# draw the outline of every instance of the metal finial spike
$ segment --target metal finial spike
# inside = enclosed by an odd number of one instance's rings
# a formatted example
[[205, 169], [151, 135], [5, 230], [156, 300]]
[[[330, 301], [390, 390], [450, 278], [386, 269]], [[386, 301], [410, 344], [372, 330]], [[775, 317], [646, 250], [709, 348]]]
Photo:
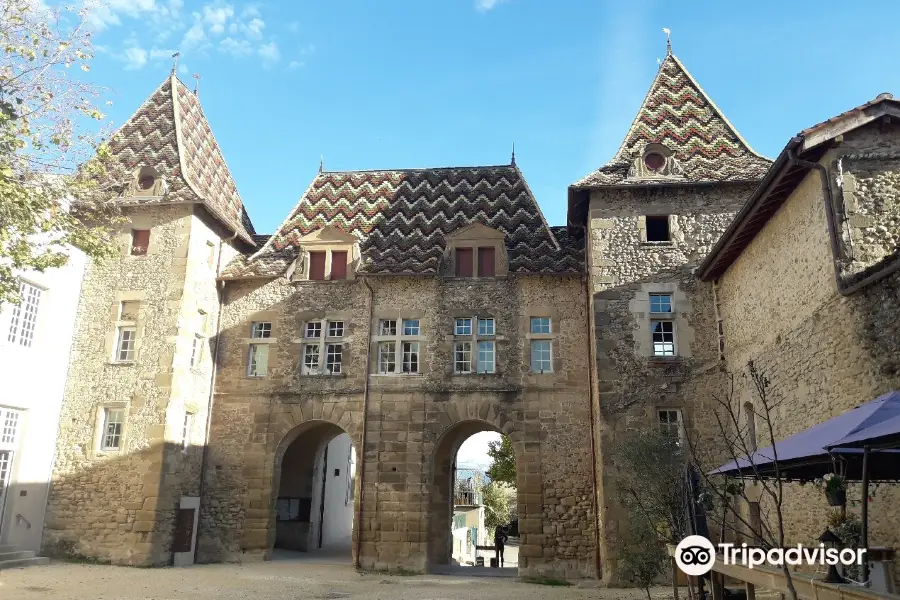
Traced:
[[511, 166], [515, 166], [516, 165], [515, 152], [515, 145], [513, 141], [512, 147]]
[[199, 82], [201, 78], [201, 74], [193, 74], [192, 76], [195, 80], [194, 96], [198, 96], [199, 86]]
[[662, 31], [666, 34], [667, 40], [667, 56], [672, 55], [671, 38], [671, 30], [667, 28], [663, 28]]
[[319, 173], [322, 173], [324, 170], [324, 155], [320, 155], [320, 162], [319, 169]]
[[175, 52], [172, 56], [173, 60], [173, 64], [171, 73], [174, 75], [176, 73], [177, 69], [178, 61], [180, 54], [180, 52]]

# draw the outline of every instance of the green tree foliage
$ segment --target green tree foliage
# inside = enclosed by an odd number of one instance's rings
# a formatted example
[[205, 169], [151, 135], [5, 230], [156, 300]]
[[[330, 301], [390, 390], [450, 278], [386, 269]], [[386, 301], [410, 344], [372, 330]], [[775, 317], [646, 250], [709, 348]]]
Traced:
[[516, 487], [516, 468], [514, 452], [510, 440], [505, 436], [501, 436], [501, 440], [488, 442], [488, 454], [492, 461], [487, 473], [492, 481], [503, 482], [513, 487]]
[[88, 70], [92, 55], [88, 31], [85, 26], [87, 8], [51, 8], [36, 0], [4, 0], [0, 5], [0, 304], [19, 301], [17, 272], [29, 269], [40, 271], [64, 265], [68, 259], [67, 248], [72, 245], [95, 259], [114, 253], [112, 229], [118, 222], [117, 208], [99, 188], [98, 184], [108, 152], [101, 141], [103, 133], [97, 122], [104, 118], [94, 104], [100, 90], [81, 79]]
[[499, 526], [504, 526], [508, 524], [510, 519], [509, 497], [506, 491], [508, 487], [499, 482], [492, 481], [482, 486], [481, 490], [483, 503], [485, 508], [485, 527], [490, 534]]
[[620, 563], [620, 575], [623, 581], [633, 584], [645, 590], [648, 600], [651, 598], [649, 589], [657, 578], [662, 574], [667, 556], [662, 546], [657, 543], [647, 543], [647, 539], [655, 541], [656, 533], [644, 518], [635, 518], [632, 514], [629, 520], [629, 536], [621, 545], [618, 552]]

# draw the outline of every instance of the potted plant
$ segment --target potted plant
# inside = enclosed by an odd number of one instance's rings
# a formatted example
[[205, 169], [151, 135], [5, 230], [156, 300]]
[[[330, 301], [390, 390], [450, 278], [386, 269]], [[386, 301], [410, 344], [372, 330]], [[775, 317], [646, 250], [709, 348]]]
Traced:
[[832, 473], [825, 475], [815, 481], [817, 487], [824, 490], [829, 506], [844, 506], [846, 503], [846, 481], [842, 476]]

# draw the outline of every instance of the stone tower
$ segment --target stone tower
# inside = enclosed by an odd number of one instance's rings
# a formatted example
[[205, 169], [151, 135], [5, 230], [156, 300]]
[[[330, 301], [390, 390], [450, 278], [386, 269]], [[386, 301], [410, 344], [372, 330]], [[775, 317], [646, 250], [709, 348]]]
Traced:
[[172, 74], [160, 85], [109, 142], [113, 159], [105, 186], [120, 197], [127, 220], [119, 235], [120, 257], [88, 266], [80, 301], [61, 420], [43, 546], [49, 555], [84, 556], [122, 564], [147, 565], [169, 564], [174, 550], [176, 563], [191, 559], [192, 531], [196, 526], [199, 486], [215, 352], [214, 336], [220, 311], [216, 280], [217, 270], [239, 252], [254, 247], [253, 228], [196, 96]]
[[624, 430], [660, 425], [680, 432], [691, 425], [689, 375], [716, 363], [715, 312], [708, 289], [699, 294], [693, 270], [712, 247], [766, 171], [770, 161], [753, 151], [675, 56], [669, 51], [617, 153], [607, 164], [569, 187], [569, 228], [583, 228], [586, 234], [588, 281], [594, 325], [592, 332], [593, 373], [599, 424], [596, 441], [599, 520], [602, 524], [601, 549], [604, 578], [614, 577], [616, 536], [622, 515], [615, 502], [615, 472], [608, 457]]

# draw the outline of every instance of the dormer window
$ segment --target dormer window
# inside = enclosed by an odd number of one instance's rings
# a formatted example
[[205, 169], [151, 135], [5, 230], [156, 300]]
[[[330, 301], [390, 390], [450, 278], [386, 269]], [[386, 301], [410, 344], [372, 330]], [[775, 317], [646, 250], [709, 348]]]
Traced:
[[508, 268], [504, 242], [505, 234], [501, 231], [494, 229], [480, 223], [475, 223], [463, 227], [447, 236], [447, 250], [445, 256], [445, 266], [442, 270], [444, 275], [459, 277], [487, 277], [506, 276]]
[[664, 167], [666, 160], [664, 156], [657, 152], [649, 152], [644, 155], [644, 163], [648, 169], [655, 172], [658, 171]]
[[355, 262], [359, 257], [359, 246], [355, 237], [334, 226], [327, 226], [311, 232], [300, 238], [299, 245], [302, 251], [295, 262], [290, 267], [287, 277], [292, 280], [325, 281], [332, 281], [352, 279], [355, 275]]
[[167, 190], [164, 179], [155, 168], [148, 166], [142, 166], [135, 172], [132, 186], [133, 194], [137, 196], [164, 196]]
[[648, 143], [640, 153], [634, 156], [628, 174], [628, 179], [645, 179], [678, 178], [683, 177], [683, 171], [673, 151], [665, 145], [656, 143]]
[[309, 280], [325, 280], [326, 266], [327, 253], [323, 251], [317, 252], [309, 252]]
[[473, 263], [473, 248], [456, 248], [456, 271], [455, 273], [457, 277], [470, 277], [474, 276]]

